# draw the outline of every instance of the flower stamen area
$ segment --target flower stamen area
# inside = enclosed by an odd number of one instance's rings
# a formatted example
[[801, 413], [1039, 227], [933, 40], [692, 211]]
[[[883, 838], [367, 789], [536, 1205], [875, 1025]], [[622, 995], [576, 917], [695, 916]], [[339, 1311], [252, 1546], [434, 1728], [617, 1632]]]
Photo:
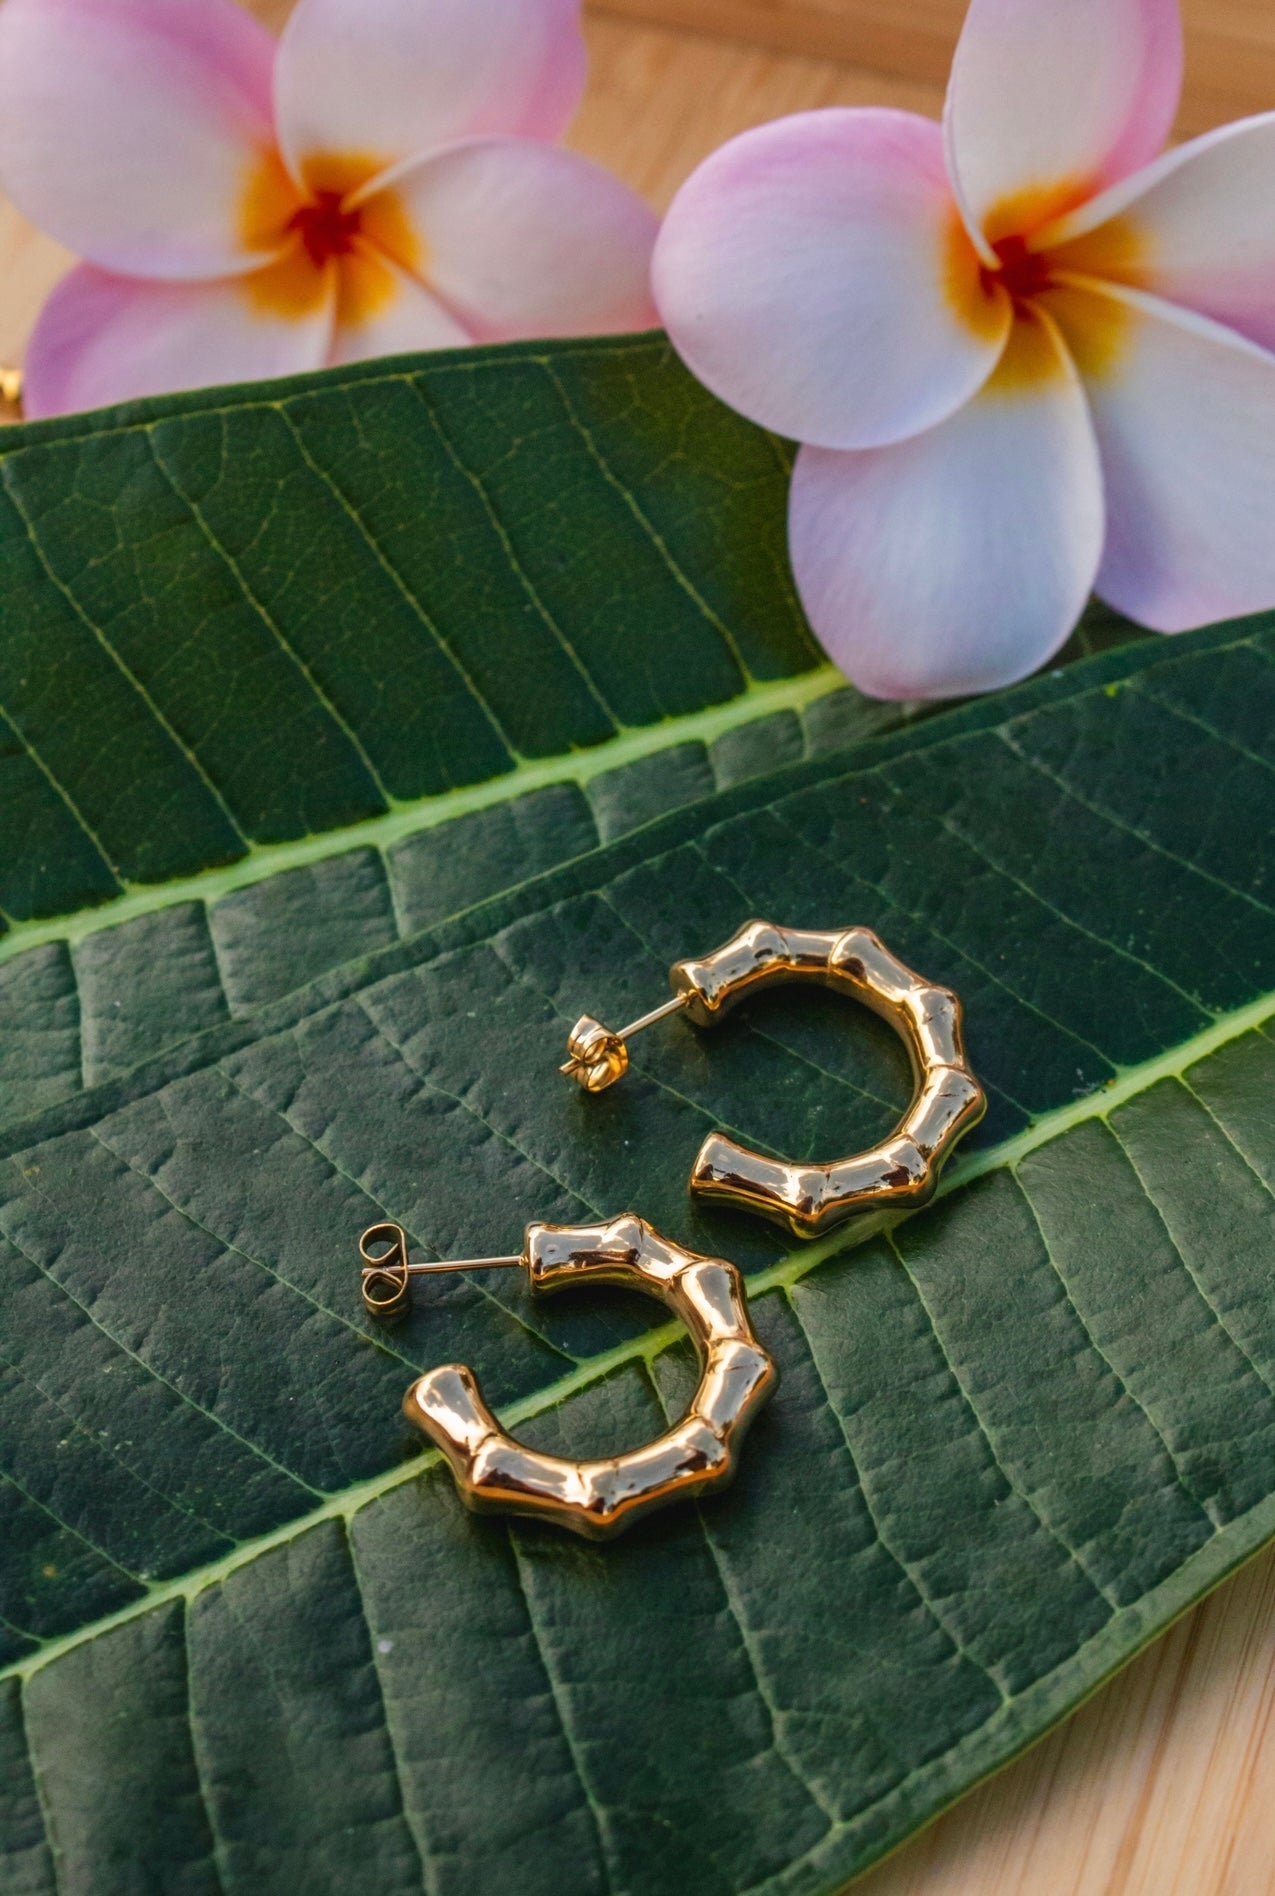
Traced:
[[[1003, 215], [992, 221], [989, 245], [994, 261], [976, 249], [957, 210], [953, 207], [943, 262], [943, 279], [948, 301], [963, 324], [978, 338], [1001, 338], [1006, 346], [988, 392], [1003, 395], [1027, 392], [1065, 371], [1065, 360], [1048, 340], [1048, 325], [1056, 327], [1080, 372], [1092, 378], [1111, 374], [1122, 362], [1136, 317], [1127, 303], [1103, 292], [1103, 279], [1137, 285], [1146, 255], [1145, 241], [1128, 216], [1113, 219], [1096, 231], [1060, 245], [1042, 245], [1039, 223], [1007, 231]], [[1055, 202], [1058, 194], [1036, 194], [1031, 200]], [[1010, 313], [1009, 333], [1004, 329], [1007, 305]]]
[[244, 294], [261, 314], [276, 319], [305, 320], [335, 303], [341, 323], [357, 328], [388, 308], [400, 291], [396, 271], [414, 275], [423, 268], [424, 247], [398, 194], [392, 188], [368, 191], [369, 186], [385, 168], [383, 161], [369, 154], [315, 154], [307, 161], [302, 184], [291, 176], [277, 151], [264, 152], [246, 179], [239, 223], [247, 246], [267, 253], [262, 267], [241, 278]]
[[349, 255], [362, 228], [363, 216], [360, 208], [348, 209], [345, 195], [337, 191], [325, 190], [316, 193], [313, 201], [298, 208], [290, 219], [287, 228], [298, 233], [309, 258], [316, 268], [321, 269], [330, 261]]
[[984, 293], [991, 294], [995, 286], [1003, 287], [1018, 308], [1052, 286], [1051, 262], [1047, 253], [1032, 251], [1025, 237], [1016, 235], [1003, 238], [992, 246], [997, 258], [997, 266], [982, 265]]

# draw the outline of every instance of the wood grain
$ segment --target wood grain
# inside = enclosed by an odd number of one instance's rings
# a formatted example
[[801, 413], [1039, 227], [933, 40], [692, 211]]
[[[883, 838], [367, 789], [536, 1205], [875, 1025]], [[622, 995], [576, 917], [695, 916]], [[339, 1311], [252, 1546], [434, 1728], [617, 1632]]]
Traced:
[[887, 77], [857, 68], [708, 37], [645, 27], [607, 15], [593, 13], [587, 23], [591, 60], [591, 85], [568, 142], [620, 172], [661, 210], [690, 171], [725, 139], [753, 125], [788, 113], [830, 105], [888, 104], [934, 116], [942, 107], [942, 87], [904, 75]]
[[[604, 10], [647, 23], [742, 41], [761, 47], [943, 87], [967, 0], [594, 0]], [[1275, 9], [1268, 0], [1182, 0], [1191, 58], [1180, 129], [1185, 135], [1275, 104]]]
[[[1238, 1577], [1135, 1663], [1061, 1730], [856, 1886], [857, 1896], [1275, 1896], [1275, 1555], [1273, 1551]], [[695, 164], [727, 136], [783, 113], [829, 104], [891, 104], [936, 116], [965, 0], [597, 0], [588, 22], [593, 78], [570, 142], [617, 170], [661, 208]], [[1275, 104], [1275, 0], [1185, 0], [1190, 76], [1179, 128], [1184, 135]], [[39, 304], [69, 260], [0, 200], [0, 362], [16, 360]], [[287, 12], [287, 0], [258, 0], [256, 10], [277, 26]]]
[[1265, 1555], [1178, 1625], [1072, 1719], [1016, 1765], [971, 1796], [887, 1863], [854, 1884], [855, 1896], [1270, 1896], [1275, 1890], [1275, 1554]]

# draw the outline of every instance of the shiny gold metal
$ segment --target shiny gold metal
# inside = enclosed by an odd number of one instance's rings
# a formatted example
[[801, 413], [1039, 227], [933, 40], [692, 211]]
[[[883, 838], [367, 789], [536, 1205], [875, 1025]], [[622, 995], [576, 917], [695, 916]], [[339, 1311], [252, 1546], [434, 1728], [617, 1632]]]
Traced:
[[591, 1093], [601, 1093], [623, 1077], [629, 1067], [628, 1039], [685, 1007], [689, 999], [688, 995], [680, 994], [616, 1034], [589, 1016], [581, 1017], [568, 1039], [569, 1060], [559, 1068], [561, 1073], [576, 1080], [583, 1089]]
[[703, 959], [678, 961], [669, 971], [675, 999], [619, 1036], [587, 1017], [574, 1028], [569, 1044], [574, 1058], [565, 1068], [589, 1091], [603, 1091], [628, 1069], [627, 1037], [642, 1027], [681, 1008], [701, 1029], [716, 1025], [742, 1000], [761, 989], [804, 978], [853, 996], [895, 1027], [909, 1048], [915, 1080], [914, 1100], [892, 1136], [868, 1152], [824, 1166], [802, 1166], [768, 1159], [718, 1132], [707, 1137], [691, 1171], [691, 1187], [700, 1195], [766, 1216], [787, 1226], [798, 1238], [815, 1238], [838, 1222], [869, 1209], [914, 1208], [930, 1201], [952, 1148], [986, 1113], [986, 1095], [968, 1065], [963, 1044], [961, 1003], [953, 992], [931, 985], [907, 968], [867, 928], [823, 932], [786, 929], [755, 920], [724, 946]]
[[21, 420], [23, 415], [23, 398], [24, 376], [21, 368], [0, 366], [0, 419]]
[[[401, 1227], [391, 1222], [371, 1226], [362, 1236], [359, 1247], [363, 1265], [361, 1275], [363, 1302], [369, 1314], [381, 1319], [394, 1319], [406, 1311], [410, 1295], [410, 1281], [413, 1277], [521, 1266], [524, 1258], [518, 1256], [412, 1264], [408, 1260], [406, 1236]], [[380, 1244], [388, 1246], [384, 1251], [374, 1253], [371, 1247]]]
[[433, 1370], [411, 1386], [402, 1404], [407, 1418], [443, 1450], [465, 1505], [478, 1513], [506, 1512], [550, 1521], [592, 1540], [608, 1539], [654, 1509], [722, 1487], [732, 1478], [743, 1434], [778, 1382], [775, 1364], [752, 1330], [742, 1278], [733, 1264], [684, 1251], [631, 1213], [606, 1224], [581, 1227], [531, 1225], [521, 1257], [420, 1265], [409, 1264], [406, 1235], [395, 1224], [374, 1225], [361, 1240], [364, 1300], [381, 1317], [402, 1312], [412, 1275], [519, 1265], [527, 1270], [533, 1292], [553, 1293], [581, 1283], [642, 1289], [659, 1298], [687, 1325], [699, 1357], [702, 1377], [688, 1412], [676, 1426], [645, 1446], [615, 1457], [591, 1461], [566, 1459], [524, 1447], [500, 1429], [467, 1366], [451, 1365]]

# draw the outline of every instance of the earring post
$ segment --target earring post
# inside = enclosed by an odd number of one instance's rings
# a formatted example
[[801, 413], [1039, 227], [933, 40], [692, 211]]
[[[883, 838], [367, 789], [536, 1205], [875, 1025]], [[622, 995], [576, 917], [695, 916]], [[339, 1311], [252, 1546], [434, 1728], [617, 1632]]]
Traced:
[[582, 1017], [568, 1038], [569, 1060], [558, 1069], [565, 1076], [576, 1079], [587, 1091], [597, 1093], [605, 1090], [621, 1078], [627, 1070], [629, 1060], [627, 1043], [632, 1037], [684, 1008], [692, 997], [688, 994], [679, 994], [617, 1033], [590, 1017]]
[[423, 1263], [394, 1263], [386, 1262], [365, 1264], [361, 1273], [364, 1278], [376, 1275], [384, 1275], [387, 1271], [410, 1277], [493, 1269], [520, 1268], [523, 1263], [522, 1255], [504, 1257]]
[[620, 1031], [619, 1039], [626, 1041], [638, 1033], [683, 1009], [691, 998], [690, 994], [680, 994]]

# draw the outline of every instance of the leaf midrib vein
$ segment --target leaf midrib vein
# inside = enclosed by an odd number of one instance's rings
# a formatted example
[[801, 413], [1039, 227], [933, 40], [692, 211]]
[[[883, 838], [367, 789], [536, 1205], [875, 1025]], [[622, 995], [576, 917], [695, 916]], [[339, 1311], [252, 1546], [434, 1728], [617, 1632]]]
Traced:
[[[1179, 1078], [1210, 1055], [1275, 1018], [1275, 994], [1268, 994], [1215, 1022], [1187, 1042], [1136, 1067], [1124, 1070], [1105, 1089], [1043, 1115], [1032, 1127], [997, 1146], [952, 1161], [939, 1192], [944, 1198], [991, 1171], [1016, 1165], [1029, 1154], [1091, 1119], [1106, 1121], [1119, 1106], [1145, 1092], [1164, 1078]], [[0, 1670], [0, 1682], [9, 1677], [27, 1678], [66, 1651], [173, 1598], [194, 1599], [225, 1576], [326, 1519], [347, 1520], [375, 1499], [414, 1479], [441, 1459], [436, 1451], [428, 1451], [412, 1461], [328, 1498], [320, 1508], [239, 1546], [222, 1560], [150, 1589], [143, 1599], [46, 1644]], [[627, 1365], [654, 1360], [683, 1336], [679, 1325], [666, 1324], [587, 1362], [546, 1388], [507, 1406], [501, 1416], [503, 1426], [513, 1429]], [[749, 1281], [750, 1294], [756, 1298], [773, 1289], [790, 1288], [822, 1264], [880, 1234], [887, 1221], [870, 1217], [850, 1236], [845, 1231], [793, 1253]]]
[[[600, 746], [545, 760], [519, 759], [513, 772], [465, 788], [394, 806], [386, 813], [343, 828], [278, 844], [254, 844], [237, 863], [153, 886], [119, 881], [125, 893], [96, 908], [50, 918], [20, 921], [0, 941], [0, 964], [34, 946], [55, 941], [77, 942], [82, 938], [144, 914], [192, 900], [211, 902], [282, 872], [366, 846], [386, 852], [401, 841], [460, 816], [510, 800], [526, 791], [572, 781], [583, 788], [596, 776], [678, 744], [698, 740], [710, 745], [715, 739], [776, 711], [803, 709], [845, 688], [845, 681], [833, 666], [826, 665], [771, 684], [759, 685], [710, 710], [631, 729], [626, 728]], [[914, 724], [896, 735], [922, 745], [1010, 729], [1057, 707], [1052, 696], [1002, 725], [988, 723], [952, 732], [937, 718], [930, 739]], [[1144, 676], [1108, 678], [1104, 660], [1094, 660], [1103, 675], [1070, 691], [1062, 702], [1078, 704], [1093, 696], [1144, 682]], [[1216, 655], [1244, 650], [1265, 658], [1258, 635], [1250, 630], [1219, 640], [1210, 648]], [[853, 774], [866, 776], [894, 762], [894, 749], [877, 765], [850, 766]], [[1178, 662], [1172, 653], [1152, 659], [1153, 669]], [[1024, 892], [1049, 910], [1049, 904], [1029, 889]], [[890, 734], [882, 732], [874, 740], [890, 744]], [[1198, 1000], [1183, 996], [1200, 1012]]]
[[[771, 685], [755, 686], [722, 706], [646, 726], [624, 728], [602, 745], [541, 760], [519, 759], [513, 771], [480, 783], [392, 807], [388, 812], [345, 827], [278, 844], [251, 844], [245, 856], [228, 867], [207, 870], [157, 885], [127, 883], [110, 871], [125, 892], [96, 908], [45, 919], [18, 922], [0, 941], [0, 964], [38, 945], [64, 941], [74, 945], [84, 938], [141, 916], [192, 901], [211, 903], [283, 872], [372, 846], [384, 856], [402, 842], [457, 818], [509, 802], [535, 790], [573, 783], [584, 790], [595, 777], [685, 743], [699, 741], [709, 746], [715, 739], [773, 713], [804, 708], [845, 688], [845, 681], [832, 666], [826, 665]], [[76, 818], [110, 869], [109, 860], [81, 819]]]

